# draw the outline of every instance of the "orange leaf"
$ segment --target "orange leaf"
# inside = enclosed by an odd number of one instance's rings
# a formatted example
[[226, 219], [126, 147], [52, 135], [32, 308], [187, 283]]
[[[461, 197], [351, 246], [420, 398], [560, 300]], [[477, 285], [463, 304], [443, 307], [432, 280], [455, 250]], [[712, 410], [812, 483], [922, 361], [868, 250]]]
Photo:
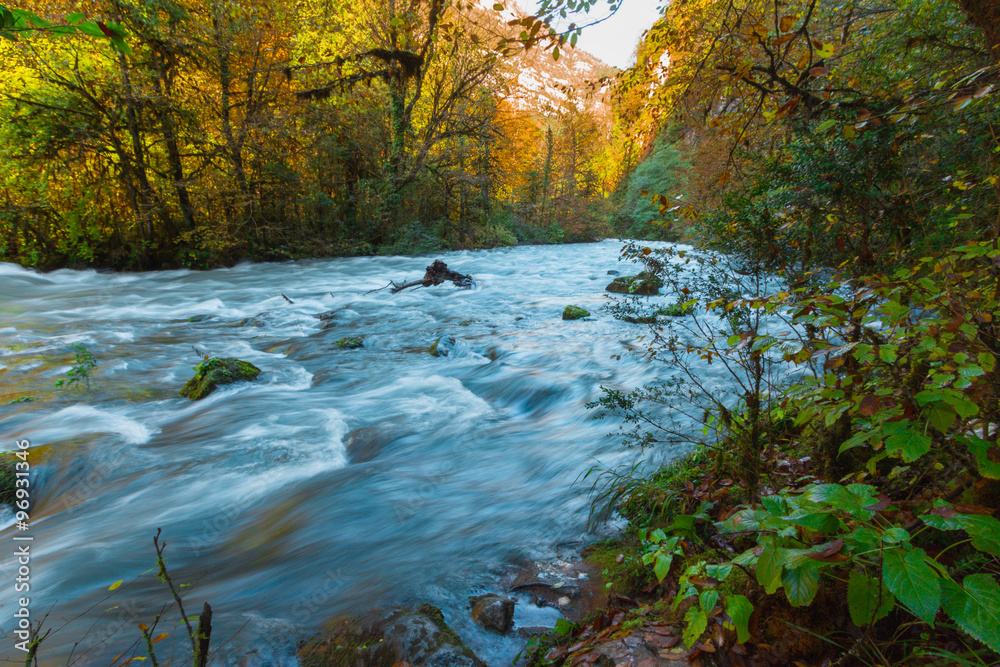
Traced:
[[164, 632], [151, 639], [151, 643], [153, 644], [157, 643], [166, 639], [170, 636], [168, 632]]
[[779, 25], [781, 32], [789, 32], [794, 26], [796, 19], [794, 16], [785, 16], [780, 19]]
[[824, 66], [816, 66], [809, 69], [809, 75], [818, 78], [829, 74], [829, 69]]

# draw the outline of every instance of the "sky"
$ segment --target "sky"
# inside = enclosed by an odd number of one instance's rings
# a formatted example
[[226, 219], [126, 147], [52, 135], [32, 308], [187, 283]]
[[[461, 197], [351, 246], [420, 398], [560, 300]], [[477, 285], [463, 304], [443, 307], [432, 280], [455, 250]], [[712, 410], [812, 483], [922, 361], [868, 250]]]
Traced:
[[[659, 16], [659, 8], [662, 4], [662, 0], [623, 0], [622, 5], [613, 17], [599, 24], [585, 29], [580, 36], [577, 46], [597, 57], [606, 63], [624, 69], [630, 67], [634, 62], [635, 48], [643, 32], [649, 29]], [[590, 14], [571, 18], [575, 23], [584, 24], [608, 15], [608, 3], [598, 0]], [[521, 4], [533, 14], [539, 2], [523, 0]]]

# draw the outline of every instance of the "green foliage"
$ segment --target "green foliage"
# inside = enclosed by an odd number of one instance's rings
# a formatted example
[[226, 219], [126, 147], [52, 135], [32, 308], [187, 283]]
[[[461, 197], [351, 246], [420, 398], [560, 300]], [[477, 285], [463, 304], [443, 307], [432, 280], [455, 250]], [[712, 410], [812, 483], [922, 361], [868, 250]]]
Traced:
[[87, 348], [81, 344], [74, 344], [69, 347], [74, 353], [75, 363], [70, 370], [66, 372], [67, 379], [63, 379], [57, 380], [54, 384], [55, 387], [71, 387], [75, 385], [78, 388], [82, 387], [76, 383], [82, 383], [89, 391], [93, 380], [93, 369], [98, 365], [93, 356]]
[[338, 340], [335, 344], [339, 349], [358, 349], [363, 347], [363, 339], [359, 337], [347, 337]]
[[672, 224], [678, 217], [675, 210], [671, 209], [661, 213], [660, 195], [673, 200], [681, 184], [683, 171], [691, 167], [684, 160], [681, 153], [665, 132], [655, 139], [648, 154], [625, 180], [620, 187], [621, 202], [615, 223], [616, 231], [626, 238], [672, 240], [676, 239], [676, 232], [672, 231]]

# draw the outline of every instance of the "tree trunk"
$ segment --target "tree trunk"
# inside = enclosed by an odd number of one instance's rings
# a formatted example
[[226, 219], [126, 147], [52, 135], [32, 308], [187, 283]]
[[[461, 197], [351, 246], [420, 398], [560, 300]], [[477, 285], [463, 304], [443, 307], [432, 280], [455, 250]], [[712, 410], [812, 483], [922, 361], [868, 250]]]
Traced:
[[164, 223], [167, 223], [167, 217], [158, 204], [157, 199], [149, 180], [140, 122], [135, 103], [135, 92], [131, 82], [128, 63], [124, 55], [120, 53], [119, 58], [125, 105], [126, 122], [132, 145], [133, 161], [133, 168], [138, 185], [138, 191], [141, 207], [141, 225], [143, 239], [147, 241], [155, 241], [154, 215], [158, 215]]
[[167, 148], [168, 162], [174, 186], [184, 222], [185, 229], [193, 229], [195, 225], [194, 211], [185, 182], [183, 166], [172, 116], [171, 105], [172, 83], [167, 71], [166, 63], [154, 49], [152, 53], [153, 63], [157, 75], [154, 79], [154, 83], [158, 97], [163, 101], [158, 114], [165, 143]]

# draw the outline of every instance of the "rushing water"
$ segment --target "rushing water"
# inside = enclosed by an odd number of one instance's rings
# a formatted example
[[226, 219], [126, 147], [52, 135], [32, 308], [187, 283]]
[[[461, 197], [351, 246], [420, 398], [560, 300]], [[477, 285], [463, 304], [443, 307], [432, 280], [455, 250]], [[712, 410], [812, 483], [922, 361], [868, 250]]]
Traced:
[[[393, 280], [420, 278], [431, 257], [376, 257], [240, 265], [230, 269], [119, 274], [64, 270], [43, 274], [0, 264], [0, 449], [14, 449], [16, 439], [29, 439], [35, 450], [31, 526], [31, 606], [35, 619], [51, 610], [46, 626], [60, 629], [43, 644], [41, 664], [64, 664], [74, 643], [106, 641], [77, 664], [106, 664], [169, 597], [149, 571], [155, 559], [151, 537], [162, 527], [168, 564], [176, 583], [197, 583], [188, 603], [191, 615], [208, 599], [215, 609], [214, 643], [222, 664], [294, 664], [295, 642], [336, 614], [425, 599], [441, 606], [453, 625], [490, 664], [509, 664], [518, 640], [489, 637], [467, 618], [467, 595], [488, 589], [518, 559], [545, 558], [585, 538], [588, 486], [574, 481], [593, 464], [617, 465], [631, 456], [609, 433], [615, 424], [594, 420], [583, 405], [600, 395], [600, 386], [629, 387], [651, 380], [658, 369], [629, 354], [646, 327], [616, 321], [606, 311], [608, 270], [632, 271], [618, 261], [620, 242], [442, 254], [449, 267], [475, 276], [473, 290], [441, 287], [371, 292]], [[265, 371], [257, 382], [231, 385], [196, 403], [176, 397], [203, 354], [239, 357]], [[10, 638], [14, 605], [12, 518], [3, 516], [2, 657], [24, 660]], [[99, 362], [90, 391], [52, 388], [73, 364], [68, 345], [83, 343]], [[458, 339], [452, 355], [435, 359], [426, 349], [441, 335]], [[561, 321], [567, 303], [592, 310], [592, 321]], [[346, 336], [365, 336], [362, 350], [340, 350], [334, 342]], [[315, 314], [336, 311], [329, 329]], [[35, 396], [32, 402], [6, 403], [23, 396]]]

